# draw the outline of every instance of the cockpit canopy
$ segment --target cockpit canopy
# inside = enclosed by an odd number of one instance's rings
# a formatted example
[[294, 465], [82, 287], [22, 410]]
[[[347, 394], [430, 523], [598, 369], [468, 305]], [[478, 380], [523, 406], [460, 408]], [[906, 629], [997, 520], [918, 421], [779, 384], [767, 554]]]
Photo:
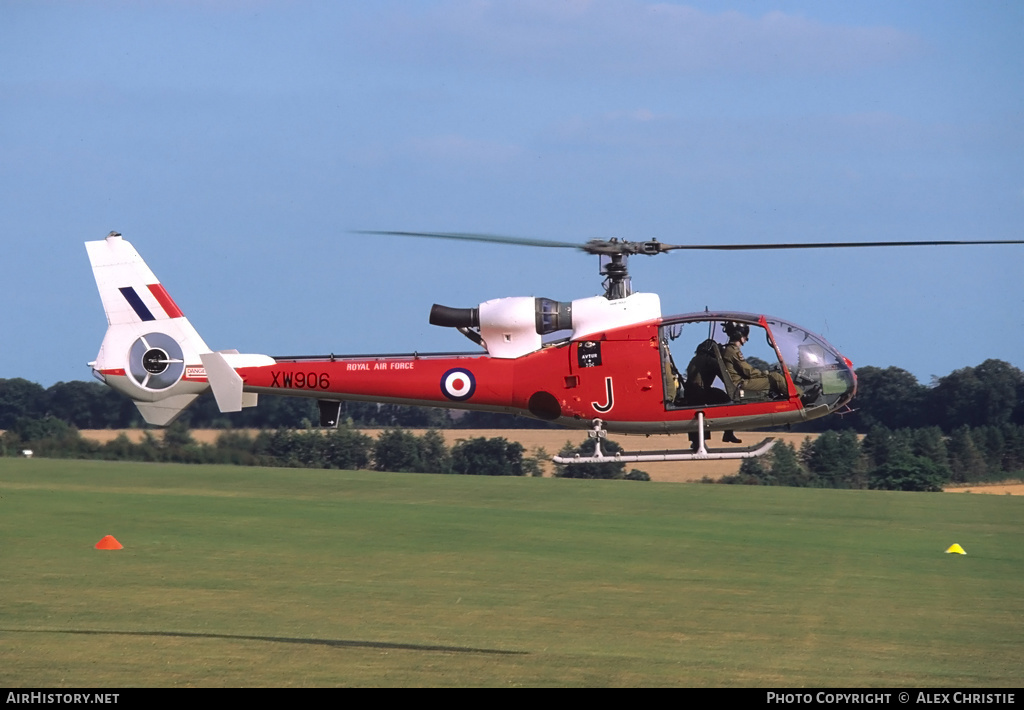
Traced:
[[854, 394], [856, 380], [851, 363], [823, 338], [789, 322], [777, 318], [745, 313], [717, 312], [664, 317], [660, 331], [666, 408], [672, 409], [787, 399], [797, 395], [805, 407], [826, 406], [832, 411], [849, 401]]

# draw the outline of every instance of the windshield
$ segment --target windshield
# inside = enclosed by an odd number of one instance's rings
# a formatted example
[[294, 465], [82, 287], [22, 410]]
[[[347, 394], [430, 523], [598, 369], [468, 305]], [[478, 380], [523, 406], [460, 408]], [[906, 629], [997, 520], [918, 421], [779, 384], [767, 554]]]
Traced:
[[832, 346], [821, 337], [791, 323], [773, 318], [765, 318], [776, 345], [795, 383], [802, 386], [820, 388], [820, 400], [831, 405], [852, 398], [855, 380], [851, 364]]

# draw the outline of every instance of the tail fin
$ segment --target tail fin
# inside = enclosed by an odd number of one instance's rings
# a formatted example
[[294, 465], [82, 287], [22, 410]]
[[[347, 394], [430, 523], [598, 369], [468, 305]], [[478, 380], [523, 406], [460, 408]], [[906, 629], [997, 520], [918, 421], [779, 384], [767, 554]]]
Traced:
[[147, 423], [162, 426], [168, 425], [200, 394], [209, 388], [201, 356], [211, 351], [135, 249], [116, 232], [111, 232], [105, 240], [88, 242], [86, 246], [108, 322], [108, 328], [96, 360], [90, 364], [95, 375], [111, 387], [131, 397]]

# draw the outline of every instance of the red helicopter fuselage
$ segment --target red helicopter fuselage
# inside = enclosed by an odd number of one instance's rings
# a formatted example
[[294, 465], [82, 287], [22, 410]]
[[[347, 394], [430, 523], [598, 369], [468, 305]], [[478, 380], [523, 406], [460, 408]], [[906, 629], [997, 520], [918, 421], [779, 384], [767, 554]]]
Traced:
[[246, 392], [311, 397], [321, 400], [353, 400], [500, 412], [539, 418], [572, 428], [591, 428], [594, 420], [599, 418], [609, 432], [653, 434], [695, 431], [697, 413], [702, 411], [710, 428], [749, 428], [777, 426], [823, 416], [846, 404], [854, 393], [855, 378], [848, 362], [828, 346], [835, 355], [827, 366], [833, 383], [828, 393], [809, 401], [794, 381], [790, 368], [777, 368], [786, 381], [786, 391], [764, 396], [749, 393], [726, 401], [691, 403], [671, 395], [671, 380], [682, 373], [674, 371], [665, 332], [675, 326], [744, 321], [771, 333], [767, 318], [745, 314], [698, 314], [661, 319], [622, 327], [578, 339], [556, 341], [517, 358], [498, 358], [483, 354], [436, 354], [333, 356], [320, 358], [275, 358], [275, 364], [237, 368]]

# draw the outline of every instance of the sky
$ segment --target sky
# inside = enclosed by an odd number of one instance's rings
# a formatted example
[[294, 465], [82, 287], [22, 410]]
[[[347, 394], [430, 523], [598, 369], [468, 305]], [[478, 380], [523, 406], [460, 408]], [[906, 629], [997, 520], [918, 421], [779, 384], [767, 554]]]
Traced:
[[[0, 277], [0, 378], [22, 377], [45, 385], [89, 377], [106, 325], [83, 244], [117, 230], [133, 243], [211, 347], [275, 355], [470, 350], [474, 346], [456, 332], [426, 323], [431, 303], [465, 307], [504, 296], [542, 296], [565, 301], [600, 294], [597, 258], [566, 250], [361, 235], [354, 230], [464, 231], [579, 242], [593, 238], [658, 239], [672, 244], [1024, 238], [1024, 5], [1017, 0], [874, 2], [476, 0], [352, 3], [255, 0], [108, 2], [10, 0], [0, 4], [0, 210], [4, 261]], [[634, 289], [659, 293], [665, 315], [705, 309], [774, 314], [824, 336], [855, 364], [908, 369], [922, 382], [994, 357], [1024, 368], [1024, 245], [778, 252], [681, 252], [630, 261]]]

